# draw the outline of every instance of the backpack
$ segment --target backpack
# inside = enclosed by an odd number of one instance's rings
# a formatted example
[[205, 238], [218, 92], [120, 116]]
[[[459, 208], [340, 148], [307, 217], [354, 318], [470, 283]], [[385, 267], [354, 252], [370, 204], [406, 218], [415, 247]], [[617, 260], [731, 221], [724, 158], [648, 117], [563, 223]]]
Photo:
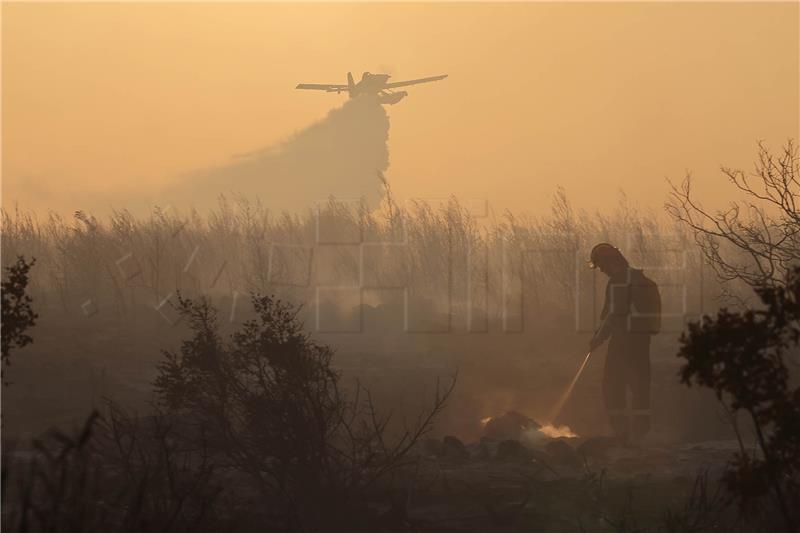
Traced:
[[631, 332], [640, 333], [658, 334], [661, 329], [661, 298], [657, 284], [638, 270], [639, 274], [631, 280], [631, 307], [629, 317], [629, 327]]

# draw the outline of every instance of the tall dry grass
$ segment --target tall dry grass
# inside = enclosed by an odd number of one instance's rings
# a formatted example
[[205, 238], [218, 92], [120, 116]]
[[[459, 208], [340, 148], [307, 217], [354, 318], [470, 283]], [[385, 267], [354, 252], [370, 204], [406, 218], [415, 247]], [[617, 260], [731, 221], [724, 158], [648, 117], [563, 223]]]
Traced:
[[562, 190], [553, 199], [551, 211], [545, 217], [499, 213], [450, 198], [440, 202], [412, 201], [400, 205], [391, 197], [375, 212], [355, 203], [330, 202], [300, 215], [272, 213], [253, 200], [220, 198], [217, 208], [205, 214], [156, 208], [145, 218], [120, 210], [103, 220], [79, 211], [70, 219], [52, 213], [44, 216], [18, 209], [2, 210], [2, 252], [4, 265], [20, 254], [37, 258], [37, 268], [32, 272], [31, 292], [40, 308], [61, 308], [65, 313], [111, 311], [123, 316], [134, 306], [162, 306], [179, 291], [189, 296], [201, 293], [230, 298], [253, 291], [273, 294], [303, 304], [349, 292], [361, 292], [361, 301], [378, 306], [392, 290], [450, 319], [453, 325], [477, 332], [495, 322], [512, 331], [530, 320], [545, 321], [556, 317], [590, 329], [601, 304], [604, 278], [584, 265], [591, 246], [604, 240], [618, 245], [634, 265], [639, 265], [662, 286], [665, 314], [695, 314], [713, 303], [719, 288], [704, 267], [690, 235], [662, 214], [640, 210], [623, 196], [616, 207], [608, 211], [592, 213], [574, 210]]

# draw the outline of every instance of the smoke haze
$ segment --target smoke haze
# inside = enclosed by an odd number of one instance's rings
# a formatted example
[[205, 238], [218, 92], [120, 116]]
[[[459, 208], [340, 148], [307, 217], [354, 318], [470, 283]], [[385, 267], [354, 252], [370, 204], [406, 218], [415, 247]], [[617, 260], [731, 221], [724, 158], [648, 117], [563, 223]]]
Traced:
[[371, 207], [375, 207], [382, 197], [383, 191], [380, 175], [388, 169], [389, 163], [388, 139], [389, 121], [386, 111], [375, 99], [361, 97], [346, 101], [344, 105], [329, 112], [325, 118], [298, 132], [284, 142], [233, 158], [232, 162], [217, 167], [191, 173], [177, 184], [167, 188], [159, 201], [181, 208], [191, 206], [202, 209], [216, 206], [219, 195], [258, 198], [265, 207], [278, 211], [299, 212], [331, 197], [344, 200], [363, 200]]

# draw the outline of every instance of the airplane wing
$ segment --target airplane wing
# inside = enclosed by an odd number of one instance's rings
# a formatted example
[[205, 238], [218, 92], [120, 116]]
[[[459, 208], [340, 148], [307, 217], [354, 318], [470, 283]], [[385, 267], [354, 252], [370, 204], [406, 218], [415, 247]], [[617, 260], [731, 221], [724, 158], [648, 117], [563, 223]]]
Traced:
[[347, 85], [329, 84], [305, 84], [301, 83], [296, 86], [296, 89], [321, 90], [329, 92], [336, 92], [349, 90]]
[[447, 78], [448, 75], [444, 74], [446, 75], [442, 75], [424, 78], [405, 81], [395, 82], [386, 84], [385, 87], [389, 89], [401, 87], [418, 84], [436, 81], [441, 80]]

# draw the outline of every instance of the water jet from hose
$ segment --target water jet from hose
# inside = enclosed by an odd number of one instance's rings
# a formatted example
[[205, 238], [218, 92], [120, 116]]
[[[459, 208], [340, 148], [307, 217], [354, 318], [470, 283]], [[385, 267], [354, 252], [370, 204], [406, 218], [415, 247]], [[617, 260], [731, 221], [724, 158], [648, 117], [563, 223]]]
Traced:
[[564, 406], [571, 395], [577, 382], [588, 362], [590, 356], [592, 352], [590, 350], [586, 355], [580, 367], [567, 388], [561, 396], [548, 418], [549, 424], [554, 424], [555, 420], [560, 414]]

